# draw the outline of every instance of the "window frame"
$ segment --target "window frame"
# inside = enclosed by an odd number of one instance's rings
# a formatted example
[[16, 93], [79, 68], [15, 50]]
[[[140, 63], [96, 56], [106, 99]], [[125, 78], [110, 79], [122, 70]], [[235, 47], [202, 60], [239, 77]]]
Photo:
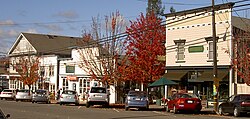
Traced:
[[185, 59], [185, 44], [186, 40], [181, 39], [179, 40], [174, 40], [176, 47], [176, 58], [177, 62], [180, 61], [184, 61]]

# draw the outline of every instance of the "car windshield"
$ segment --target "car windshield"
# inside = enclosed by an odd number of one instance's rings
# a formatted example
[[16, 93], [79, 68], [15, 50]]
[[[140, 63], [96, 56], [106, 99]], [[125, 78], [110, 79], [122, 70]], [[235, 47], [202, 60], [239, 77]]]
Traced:
[[67, 91], [63, 91], [62, 94], [72, 94], [70, 95], [76, 94], [76, 92], [74, 91], [65, 90]]
[[146, 92], [142, 91], [130, 91], [128, 94], [128, 96], [146, 96], [148, 94]]
[[241, 97], [240, 95], [240, 100], [250, 100], [250, 95], [242, 95]]
[[28, 90], [18, 90], [18, 92], [22, 92], [27, 93], [30, 91]]
[[182, 98], [198, 98], [196, 95], [192, 94], [180, 94], [179, 97]]
[[36, 90], [36, 92], [34, 93], [39, 94], [46, 94], [46, 90]]
[[101, 87], [92, 87], [90, 93], [106, 93], [106, 89]]
[[10, 90], [6, 89], [8, 90], [4, 90], [1, 92], [12, 92], [12, 90]]

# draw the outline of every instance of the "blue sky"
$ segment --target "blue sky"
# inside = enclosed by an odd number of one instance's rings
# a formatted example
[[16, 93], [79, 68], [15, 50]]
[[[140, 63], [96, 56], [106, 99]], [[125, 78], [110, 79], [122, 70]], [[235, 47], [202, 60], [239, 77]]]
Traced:
[[[99, 15], [102, 19], [106, 15], [110, 15], [112, 12], [119, 11], [127, 21], [131, 20], [135, 20], [141, 13], [145, 13], [147, 5], [147, 0], [1, 0], [0, 9], [0, 55], [8, 51], [16, 39], [20, 32], [26, 32], [46, 34], [53, 34], [60, 35], [73, 36], [80, 37], [83, 29], [88, 29], [91, 22], [91, 17], [96, 17]], [[170, 6], [172, 6], [178, 11], [202, 7], [206, 6], [211, 5], [211, 0], [162, 0], [163, 4], [166, 8], [164, 13], [169, 13]], [[239, 0], [215, 0], [216, 4], [219, 4], [224, 2], [241, 1]], [[244, 15], [244, 13], [239, 13], [240, 15]]]

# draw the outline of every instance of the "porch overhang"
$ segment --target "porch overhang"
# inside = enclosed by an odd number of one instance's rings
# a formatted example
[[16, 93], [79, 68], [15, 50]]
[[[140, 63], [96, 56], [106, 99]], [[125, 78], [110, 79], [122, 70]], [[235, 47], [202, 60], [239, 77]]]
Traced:
[[175, 70], [170, 70], [166, 72], [163, 76], [164, 77], [167, 79], [172, 80], [179, 80], [189, 71], [177, 70], [179, 71]]

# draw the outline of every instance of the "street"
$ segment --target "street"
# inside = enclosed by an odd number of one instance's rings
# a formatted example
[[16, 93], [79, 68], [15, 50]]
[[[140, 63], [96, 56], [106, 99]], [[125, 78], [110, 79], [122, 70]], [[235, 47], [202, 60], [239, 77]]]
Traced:
[[[221, 116], [210, 114], [179, 114], [167, 113], [164, 111], [151, 109], [148, 111], [139, 111], [135, 110], [125, 111], [124, 109], [120, 108], [99, 108], [95, 107], [87, 108], [84, 106], [65, 105], [61, 106], [57, 104], [33, 104], [30, 102], [18, 102], [12, 101], [0, 100], [0, 107], [5, 114], [11, 114], [10, 119], [150, 119], [154, 118], [159, 119], [170, 119], [174, 118], [183, 119], [225, 119], [235, 118], [231, 116]], [[250, 118], [248, 117], [239, 117], [242, 118]]]

